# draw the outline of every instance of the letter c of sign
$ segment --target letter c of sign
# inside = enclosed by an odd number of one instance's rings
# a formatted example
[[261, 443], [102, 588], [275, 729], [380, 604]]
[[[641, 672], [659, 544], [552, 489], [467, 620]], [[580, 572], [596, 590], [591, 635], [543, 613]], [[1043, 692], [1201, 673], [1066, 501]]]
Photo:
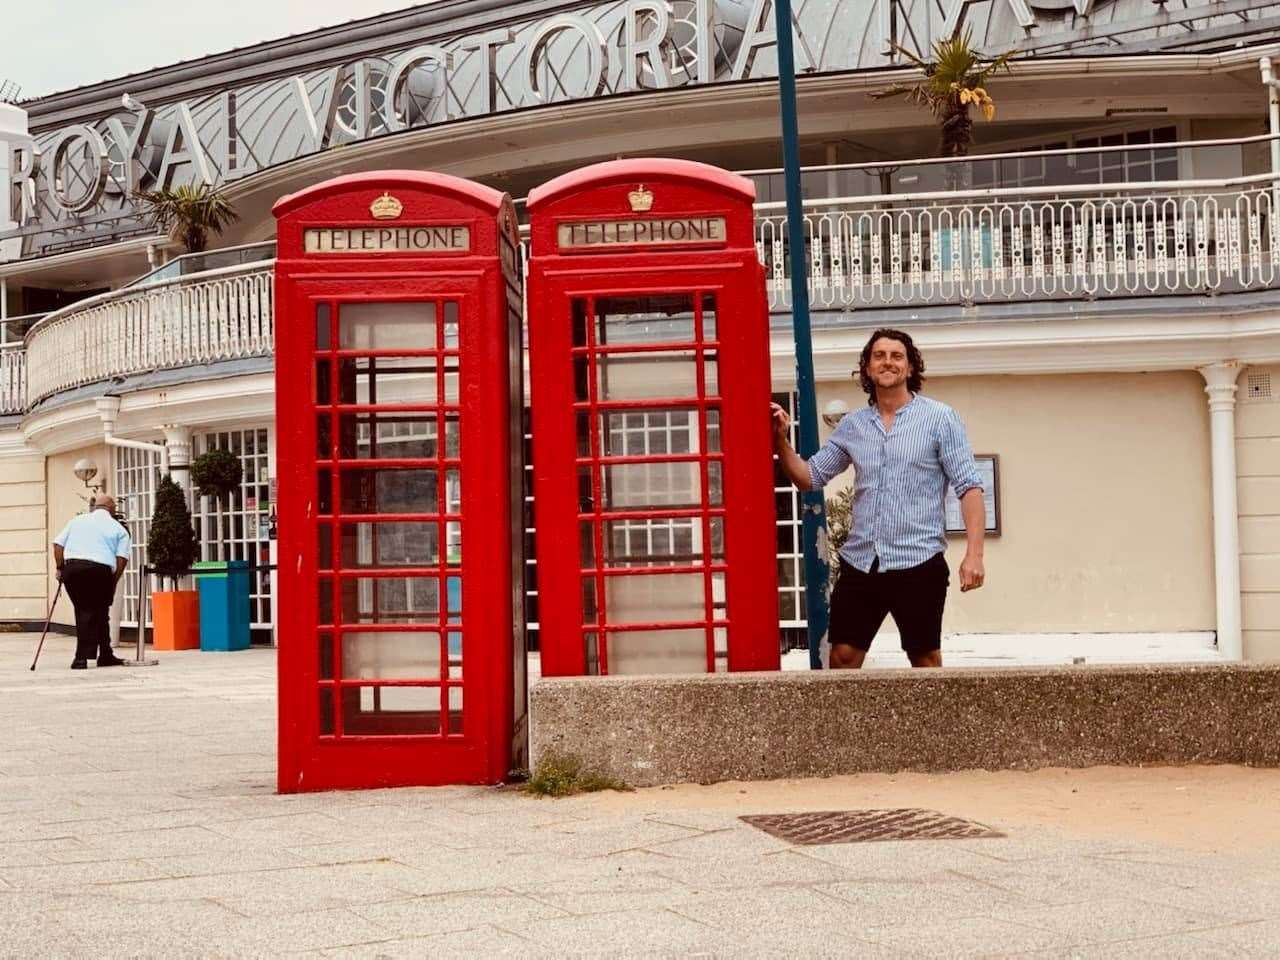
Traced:
[[[98, 132], [87, 125], [79, 124], [63, 129], [50, 147], [49, 194], [55, 206], [67, 213], [77, 213], [96, 204], [102, 197], [109, 173], [109, 159], [106, 144]], [[71, 147], [81, 141], [88, 150], [88, 166], [84, 176], [72, 176], [66, 168]], [[66, 194], [66, 185], [77, 182], [85, 183], [85, 190], [81, 196], [73, 198]]]

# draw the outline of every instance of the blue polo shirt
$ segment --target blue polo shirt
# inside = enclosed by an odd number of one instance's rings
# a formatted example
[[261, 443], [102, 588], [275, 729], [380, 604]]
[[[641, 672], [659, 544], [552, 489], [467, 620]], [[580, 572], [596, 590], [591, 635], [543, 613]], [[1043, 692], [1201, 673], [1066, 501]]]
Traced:
[[53, 542], [64, 549], [64, 560], [87, 560], [115, 569], [117, 558], [129, 559], [131, 540], [125, 528], [105, 509], [93, 509], [89, 513], [74, 516]]

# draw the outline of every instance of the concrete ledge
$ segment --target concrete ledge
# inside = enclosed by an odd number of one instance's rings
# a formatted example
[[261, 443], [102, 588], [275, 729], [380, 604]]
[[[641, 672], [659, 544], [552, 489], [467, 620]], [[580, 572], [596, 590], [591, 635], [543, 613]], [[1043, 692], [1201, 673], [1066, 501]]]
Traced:
[[636, 785], [828, 776], [847, 773], [1202, 763], [1280, 766], [1280, 664], [1195, 665], [755, 673], [688, 676], [607, 677], [539, 680], [531, 689], [531, 747], [533, 764], [548, 753], [573, 754], [598, 771]]

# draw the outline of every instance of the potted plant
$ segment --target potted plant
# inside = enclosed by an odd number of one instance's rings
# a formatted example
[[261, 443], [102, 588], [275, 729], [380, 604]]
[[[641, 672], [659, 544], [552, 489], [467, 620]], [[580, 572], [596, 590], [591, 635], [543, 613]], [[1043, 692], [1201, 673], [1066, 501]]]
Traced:
[[224, 195], [207, 184], [179, 186], [150, 191], [139, 191], [133, 196], [144, 205], [155, 227], [168, 232], [172, 239], [181, 243], [190, 254], [206, 250], [210, 234], [220, 234], [225, 227], [238, 219], [238, 215]]
[[152, 609], [154, 628], [154, 645], [156, 650], [182, 650], [200, 648], [198, 593], [194, 590], [178, 590], [179, 579], [187, 573], [197, 554], [197, 540], [183, 490], [166, 475], [159, 483], [147, 541], [148, 564], [159, 578], [162, 586], [167, 578], [173, 590], [159, 590], [152, 593]]
[[228, 495], [241, 485], [243, 474], [243, 469], [239, 457], [232, 452], [224, 449], [212, 449], [196, 457], [191, 465], [191, 476], [192, 482], [202, 496], [210, 496], [225, 504]]

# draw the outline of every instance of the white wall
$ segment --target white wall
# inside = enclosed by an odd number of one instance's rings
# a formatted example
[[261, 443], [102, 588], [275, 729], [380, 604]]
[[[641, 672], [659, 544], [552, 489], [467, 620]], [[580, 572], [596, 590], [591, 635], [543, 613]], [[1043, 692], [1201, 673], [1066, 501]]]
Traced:
[[1280, 366], [1248, 368], [1239, 380], [1237, 398], [1237, 463], [1244, 655], [1247, 660], [1280, 660]]

